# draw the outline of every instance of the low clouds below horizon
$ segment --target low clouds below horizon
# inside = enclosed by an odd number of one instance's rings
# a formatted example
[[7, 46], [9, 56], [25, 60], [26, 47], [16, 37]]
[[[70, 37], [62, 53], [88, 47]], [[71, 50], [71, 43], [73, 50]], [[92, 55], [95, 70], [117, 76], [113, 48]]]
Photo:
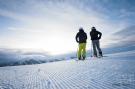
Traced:
[[29, 51], [24, 51], [17, 49], [5, 49], [1, 48], [0, 51], [0, 64], [6, 63], [10, 63], [20, 61], [24, 61], [33, 59], [34, 60], [44, 60], [49, 59], [50, 56], [46, 53], [44, 52], [36, 52], [38, 51], [35, 52], [31, 51], [33, 52]]

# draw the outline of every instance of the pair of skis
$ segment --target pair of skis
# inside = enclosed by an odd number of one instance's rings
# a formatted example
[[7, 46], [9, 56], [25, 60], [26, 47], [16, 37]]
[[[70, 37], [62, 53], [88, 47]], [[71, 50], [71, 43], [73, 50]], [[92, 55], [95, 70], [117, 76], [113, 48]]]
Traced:
[[99, 58], [103, 58], [108, 56], [100, 56], [94, 57], [96, 56], [92, 56], [90, 57]]
[[[91, 56], [91, 58], [96, 58], [101, 59], [99, 58], [109, 57], [107, 56], [99, 56], [97, 57]], [[81, 61], [88, 60], [86, 58], [84, 59], [78, 59], [75, 61]]]

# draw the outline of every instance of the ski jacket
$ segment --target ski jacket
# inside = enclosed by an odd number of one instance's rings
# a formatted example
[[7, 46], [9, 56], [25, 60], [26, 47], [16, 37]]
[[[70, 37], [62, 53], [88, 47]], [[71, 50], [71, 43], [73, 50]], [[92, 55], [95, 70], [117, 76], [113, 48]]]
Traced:
[[87, 38], [87, 34], [83, 31], [79, 31], [76, 36], [76, 41], [79, 43], [86, 43]]
[[101, 39], [102, 33], [98, 31], [95, 30], [90, 32], [91, 40], [97, 40]]

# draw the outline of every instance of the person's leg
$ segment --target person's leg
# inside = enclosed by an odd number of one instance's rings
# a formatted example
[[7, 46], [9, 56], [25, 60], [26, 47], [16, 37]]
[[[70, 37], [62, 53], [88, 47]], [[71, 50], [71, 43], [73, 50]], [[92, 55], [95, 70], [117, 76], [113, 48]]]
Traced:
[[93, 47], [94, 56], [97, 57], [96, 43], [95, 40], [92, 41]]
[[82, 54], [82, 43], [80, 43], [79, 46], [78, 54], [78, 58], [80, 61]]
[[102, 56], [102, 51], [100, 47], [100, 43], [98, 39], [96, 42], [96, 46], [98, 50], [99, 54], [99, 56]]
[[83, 54], [83, 59], [87, 58], [86, 57], [86, 43], [83, 43], [83, 51], [82, 56]]

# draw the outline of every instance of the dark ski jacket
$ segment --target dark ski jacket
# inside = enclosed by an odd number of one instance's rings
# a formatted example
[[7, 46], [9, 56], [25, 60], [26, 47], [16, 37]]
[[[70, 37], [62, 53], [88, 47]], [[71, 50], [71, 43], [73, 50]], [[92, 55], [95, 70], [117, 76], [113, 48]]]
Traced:
[[90, 32], [91, 40], [97, 40], [101, 39], [102, 33], [98, 31], [94, 30], [93, 30]]
[[76, 41], [79, 43], [86, 43], [87, 38], [87, 34], [83, 31], [79, 31], [76, 36]]

